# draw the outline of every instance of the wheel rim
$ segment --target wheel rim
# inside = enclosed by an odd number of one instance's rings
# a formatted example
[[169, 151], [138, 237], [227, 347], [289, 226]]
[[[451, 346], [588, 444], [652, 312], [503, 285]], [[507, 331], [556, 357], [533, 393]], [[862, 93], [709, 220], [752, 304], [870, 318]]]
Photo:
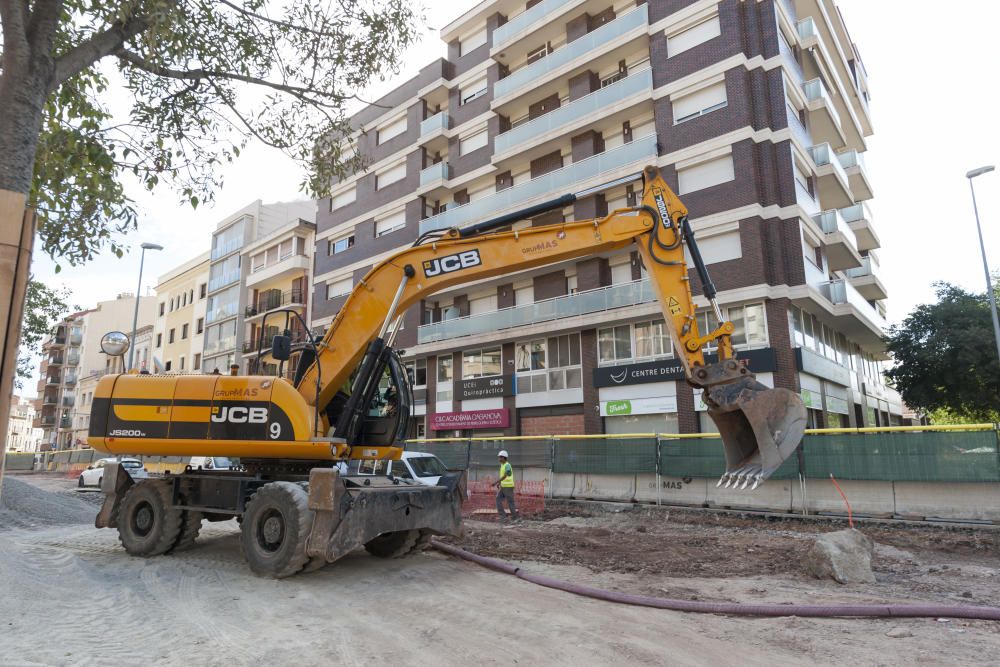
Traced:
[[285, 536], [285, 521], [283, 515], [276, 509], [270, 507], [261, 517], [258, 523], [257, 538], [258, 545], [263, 551], [271, 553], [275, 552], [282, 546]]
[[142, 501], [136, 508], [133, 514], [132, 521], [132, 528], [134, 533], [141, 537], [145, 537], [151, 533], [155, 522], [155, 514], [150, 502]]

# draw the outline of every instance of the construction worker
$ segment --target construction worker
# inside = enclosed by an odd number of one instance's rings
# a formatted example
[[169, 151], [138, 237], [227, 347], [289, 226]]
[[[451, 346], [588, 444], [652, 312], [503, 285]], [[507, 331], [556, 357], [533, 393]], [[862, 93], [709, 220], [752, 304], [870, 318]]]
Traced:
[[503, 504], [505, 498], [509, 508], [512, 520], [515, 521], [519, 519], [515, 503], [515, 483], [513, 469], [508, 460], [508, 452], [502, 449], [498, 454], [498, 458], [500, 463], [499, 474], [499, 478], [495, 485], [498, 489], [496, 497], [496, 505], [498, 516], [501, 522], [506, 521], [506, 515]]
[[239, 368], [240, 368], [238, 364], [234, 363], [230, 365], [230, 375], [233, 376], [237, 376], [239, 373]]

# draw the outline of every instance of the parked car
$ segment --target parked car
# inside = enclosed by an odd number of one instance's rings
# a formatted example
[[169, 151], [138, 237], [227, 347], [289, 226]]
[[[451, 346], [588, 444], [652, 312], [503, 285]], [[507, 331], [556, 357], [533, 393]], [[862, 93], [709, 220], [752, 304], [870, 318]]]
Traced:
[[351, 461], [349, 474], [368, 475], [389, 475], [403, 479], [412, 480], [424, 485], [433, 486], [437, 485], [440, 477], [448, 471], [441, 460], [429, 453], [404, 451], [399, 461], [369, 460]]
[[230, 470], [237, 467], [229, 457], [191, 457], [189, 464], [193, 469], [214, 470]]
[[105, 466], [114, 463], [120, 463], [133, 479], [143, 479], [148, 477], [148, 473], [139, 459], [131, 458], [124, 458], [120, 459], [112, 457], [98, 460], [81, 473], [78, 479], [78, 487], [95, 486], [100, 486], [103, 479], [103, 470]]

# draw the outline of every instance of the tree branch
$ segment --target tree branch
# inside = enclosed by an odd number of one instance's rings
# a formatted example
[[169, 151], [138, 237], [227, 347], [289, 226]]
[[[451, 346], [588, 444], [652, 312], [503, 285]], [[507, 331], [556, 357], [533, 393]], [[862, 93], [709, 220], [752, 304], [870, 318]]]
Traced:
[[226, 0], [216, 0], [221, 4], [228, 6], [244, 16], [280, 27], [303, 33], [312, 34], [321, 37], [335, 39], [340, 39], [342, 35], [326, 32], [276, 19], [248, 10]]
[[103, 58], [115, 52], [123, 46], [125, 42], [146, 30], [150, 24], [150, 17], [143, 15], [133, 17], [123, 22], [117, 22], [102, 32], [97, 33], [87, 40], [71, 49], [56, 61], [54, 77], [49, 89], [53, 90], [70, 78]]

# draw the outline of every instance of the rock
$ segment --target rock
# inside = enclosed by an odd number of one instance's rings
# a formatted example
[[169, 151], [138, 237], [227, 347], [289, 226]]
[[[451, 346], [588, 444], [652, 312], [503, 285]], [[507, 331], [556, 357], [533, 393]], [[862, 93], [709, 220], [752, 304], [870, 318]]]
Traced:
[[822, 579], [831, 578], [842, 584], [863, 583], [875, 583], [871, 567], [871, 561], [874, 545], [871, 539], [856, 529], [849, 529], [820, 535], [806, 556], [805, 563], [806, 568], [814, 577]]
[[913, 637], [913, 635], [910, 631], [903, 627], [896, 627], [891, 629], [885, 633], [886, 636], [892, 638], [904, 638]]

